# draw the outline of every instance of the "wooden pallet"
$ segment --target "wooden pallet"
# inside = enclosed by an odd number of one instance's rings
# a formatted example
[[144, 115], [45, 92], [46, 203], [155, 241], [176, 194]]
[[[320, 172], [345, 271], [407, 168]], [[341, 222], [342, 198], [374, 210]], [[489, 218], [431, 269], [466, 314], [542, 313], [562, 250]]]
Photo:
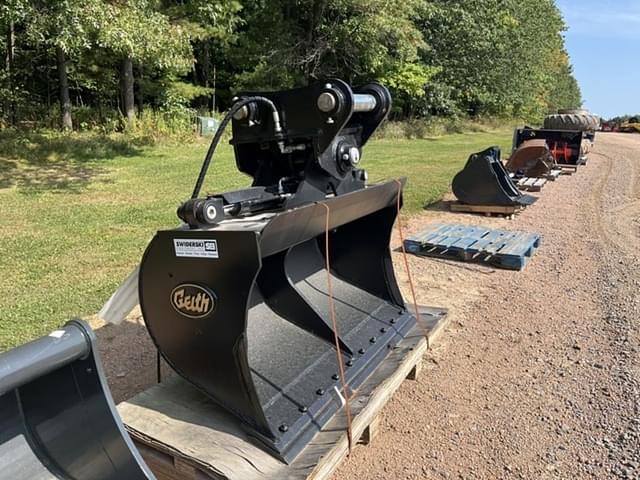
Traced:
[[517, 185], [519, 189], [525, 191], [536, 192], [540, 191], [547, 182], [547, 178], [526, 177], [522, 177], [517, 180]]
[[525, 206], [521, 205], [509, 206], [474, 205], [469, 205], [458, 202], [453, 202], [449, 205], [452, 212], [472, 213], [481, 213], [490, 216], [494, 214], [505, 216], [512, 219], [514, 215], [524, 210]]
[[[265, 480], [269, 479], [288, 480], [323, 480], [329, 478], [348, 453], [348, 443], [345, 431], [346, 420], [342, 410], [334, 416], [290, 465], [284, 465], [254, 443], [242, 429], [238, 420], [212, 402], [180, 377], [175, 375], [118, 406], [121, 417], [143, 457], [159, 480]], [[421, 308], [422, 325], [413, 328], [357, 391], [350, 401], [353, 416], [352, 427], [354, 442], [367, 444], [373, 440], [379, 424], [379, 413], [405, 379], [416, 379], [421, 369], [423, 357], [427, 350], [426, 331], [433, 346], [447, 322], [446, 310]]]
[[547, 174], [545, 178], [550, 181], [555, 181], [561, 175], [562, 171], [562, 170], [558, 168], [554, 168]]
[[428, 256], [463, 261], [489, 264], [496, 267], [513, 270], [522, 270], [540, 245], [541, 241], [541, 235], [524, 232], [490, 229], [485, 227], [454, 224], [432, 223], [423, 231], [406, 239], [405, 247], [408, 252], [421, 256]]
[[577, 172], [578, 165], [568, 164], [556, 164], [556, 167], [560, 169], [561, 170], [561, 174], [566, 175], [570, 175], [576, 172]]

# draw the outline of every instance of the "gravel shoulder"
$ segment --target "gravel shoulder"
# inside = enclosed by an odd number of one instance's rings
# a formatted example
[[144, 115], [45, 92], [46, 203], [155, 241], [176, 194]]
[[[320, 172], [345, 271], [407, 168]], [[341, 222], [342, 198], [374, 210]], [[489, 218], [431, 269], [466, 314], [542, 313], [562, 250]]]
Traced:
[[[406, 220], [408, 233], [418, 231], [431, 221], [449, 221], [536, 232], [545, 236], [541, 247], [522, 273], [499, 270], [478, 265], [409, 256], [419, 303], [449, 308], [451, 324], [425, 360], [427, 367], [417, 382], [406, 380], [382, 413], [381, 433], [369, 447], [357, 447], [334, 475], [335, 479], [476, 479], [640, 478], [640, 339], [638, 323], [640, 308], [640, 135], [600, 134], [587, 166], [546, 185], [537, 203], [512, 220], [452, 213], [437, 208]], [[114, 399], [120, 401], [141, 391], [155, 382], [155, 354], [138, 312], [118, 327], [94, 323]], [[395, 252], [396, 272], [406, 297], [410, 297], [400, 252]], [[392, 247], [400, 246], [396, 236]]]
[[[335, 475], [334, 479], [545, 478], [640, 478], [640, 413], [639, 409], [640, 345], [638, 318], [640, 304], [640, 135], [600, 134], [587, 166], [544, 187], [536, 204], [512, 220], [428, 212], [410, 221], [412, 231], [435, 219], [538, 232], [545, 236], [541, 247], [523, 272], [500, 271], [458, 263], [411, 257], [411, 264], [421, 303], [449, 307], [452, 322], [440, 345], [427, 356], [428, 370], [415, 382], [406, 381], [383, 412], [382, 433], [369, 448], [357, 448]], [[406, 277], [397, 269], [406, 293]]]

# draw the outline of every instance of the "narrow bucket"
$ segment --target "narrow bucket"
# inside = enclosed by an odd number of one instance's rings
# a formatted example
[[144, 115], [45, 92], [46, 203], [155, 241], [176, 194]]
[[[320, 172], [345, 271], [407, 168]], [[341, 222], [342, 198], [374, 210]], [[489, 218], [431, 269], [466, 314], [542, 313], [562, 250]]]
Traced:
[[472, 205], [497, 206], [506, 206], [529, 205], [535, 202], [537, 198], [527, 195], [523, 195], [514, 183], [500, 160], [500, 149], [495, 146], [488, 149], [471, 155], [462, 170], [456, 174], [452, 182], [452, 188], [453, 192], [460, 202]]

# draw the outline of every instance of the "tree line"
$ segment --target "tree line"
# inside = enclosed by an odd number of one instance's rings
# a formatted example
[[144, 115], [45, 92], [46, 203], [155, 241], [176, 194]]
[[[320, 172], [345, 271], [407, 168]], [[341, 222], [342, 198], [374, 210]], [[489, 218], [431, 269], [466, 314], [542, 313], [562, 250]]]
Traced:
[[563, 41], [564, 21], [554, 0], [58, 0], [4, 0], [0, 6], [0, 28], [4, 66], [0, 74], [0, 125], [31, 123], [68, 129], [112, 122], [115, 130], [133, 124], [145, 111], [170, 116], [191, 116], [197, 110], [212, 111], [226, 108], [237, 90], [286, 88], [333, 76], [355, 83], [378, 80], [393, 90], [395, 118], [445, 116], [505, 116], [534, 120], [559, 108], [579, 107], [582, 100]]

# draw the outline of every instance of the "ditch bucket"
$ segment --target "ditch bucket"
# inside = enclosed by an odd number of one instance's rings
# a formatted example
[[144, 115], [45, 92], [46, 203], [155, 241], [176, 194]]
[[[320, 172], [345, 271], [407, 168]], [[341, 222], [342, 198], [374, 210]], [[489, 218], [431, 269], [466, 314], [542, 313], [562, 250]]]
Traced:
[[82, 321], [71, 321], [60, 330], [4, 353], [0, 354], [0, 480], [66, 479], [91, 480], [149, 480], [155, 478], [143, 461], [125, 430], [111, 397], [96, 350], [95, 337], [89, 326]]
[[[342, 383], [348, 384], [347, 393], [359, 387], [417, 322], [403, 301], [395, 279], [389, 247], [391, 233], [401, 200], [403, 180], [365, 186], [366, 174], [358, 166], [363, 145], [390, 110], [390, 98], [384, 86], [372, 85], [355, 90], [337, 79], [296, 90], [246, 95], [227, 115], [233, 115], [233, 140], [238, 168], [254, 177], [252, 188], [197, 199], [197, 193], [179, 209], [179, 216], [188, 224], [178, 229], [158, 232], [147, 249], [141, 263], [139, 285], [140, 304], [150, 334], [166, 361], [182, 376], [239, 419], [250, 435], [273, 455], [290, 463], [330, 418], [343, 406]], [[337, 352], [346, 378], [341, 379]]]

